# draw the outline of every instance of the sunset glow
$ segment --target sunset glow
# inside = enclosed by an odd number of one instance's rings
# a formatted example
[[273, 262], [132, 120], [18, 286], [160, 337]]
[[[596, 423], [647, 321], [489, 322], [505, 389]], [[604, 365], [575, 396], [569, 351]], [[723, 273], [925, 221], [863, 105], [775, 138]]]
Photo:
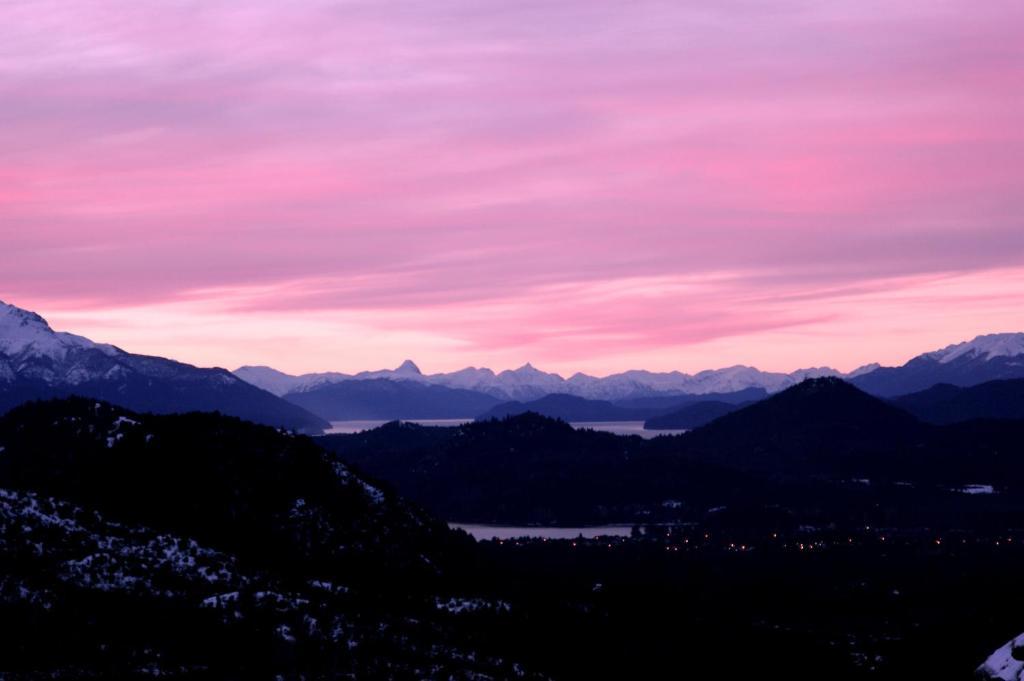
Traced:
[[139, 352], [205, 365], [267, 364], [292, 372], [381, 368], [411, 357], [430, 373], [473, 365], [504, 369], [529, 361], [546, 370], [603, 374], [633, 368], [690, 371], [742, 363], [774, 371], [827, 364], [846, 371], [866, 362], [901, 363], [916, 354], [985, 333], [1024, 330], [1024, 41], [1024, 4], [1016, 1], [658, 2], [301, 1], [292, 2], [41, 0], [0, 5], [0, 300], [39, 312], [56, 327]]

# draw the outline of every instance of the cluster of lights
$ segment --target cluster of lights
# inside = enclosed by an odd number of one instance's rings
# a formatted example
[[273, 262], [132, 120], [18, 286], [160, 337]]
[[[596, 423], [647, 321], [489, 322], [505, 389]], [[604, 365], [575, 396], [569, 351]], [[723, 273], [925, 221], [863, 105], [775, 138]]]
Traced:
[[[827, 540], [823, 539], [796, 541], [785, 541], [776, 545], [783, 549], [791, 549], [801, 552], [821, 551], [833, 546], [852, 546], [861, 544], [857, 537], [848, 535]], [[680, 549], [689, 550], [697, 550], [713, 548], [710, 532], [704, 532], [691, 542], [691, 537], [677, 537], [673, 542], [673, 532], [669, 530], [664, 533], [665, 551], [678, 553]], [[582, 546], [591, 546], [611, 550], [620, 545], [628, 545], [631, 541], [627, 538], [596, 537], [591, 539], [579, 539], [568, 542], [572, 549]], [[518, 539], [495, 539], [499, 547], [508, 544], [520, 547], [539, 541], [543, 543], [558, 543], [558, 541], [546, 537], [535, 539], [524, 538]], [[993, 545], [997, 547], [1014, 545], [1013, 535], [991, 538], [977, 538], [973, 543]], [[721, 543], [721, 548], [729, 552], [743, 553], [755, 550], [753, 544], [731, 541]], [[950, 539], [946, 537], [934, 535], [930, 538], [922, 537], [926, 544], [937, 547], [943, 547], [956, 542], [956, 538]], [[878, 533], [877, 540], [883, 544], [891, 544], [893, 537]], [[769, 536], [771, 540], [780, 540], [779, 532], [772, 532]], [[959, 545], [966, 545], [971, 542], [965, 537], [959, 537]], [[870, 530], [870, 526], [866, 526], [865, 530]]]

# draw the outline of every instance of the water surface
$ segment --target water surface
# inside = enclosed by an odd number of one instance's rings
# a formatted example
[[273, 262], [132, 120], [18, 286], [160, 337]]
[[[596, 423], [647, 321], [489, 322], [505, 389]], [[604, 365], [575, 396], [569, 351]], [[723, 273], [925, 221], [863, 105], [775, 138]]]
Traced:
[[[377, 428], [396, 419], [389, 420], [356, 420], [332, 421], [330, 429], [325, 430], [325, 434], [349, 434], [358, 433]], [[464, 419], [401, 419], [402, 422], [428, 426], [453, 427], [474, 421], [471, 417]]]
[[[644, 421], [617, 421], [615, 422], [574, 422], [570, 424], [576, 429], [590, 429], [607, 432], [619, 435], [635, 435], [648, 439], [662, 435], [684, 434], [685, 430], [644, 430]], [[332, 421], [330, 429], [326, 430], [324, 434], [349, 434], [358, 433], [377, 428], [385, 424], [389, 420], [347, 420], [343, 421]], [[401, 419], [401, 421], [426, 426], [453, 427], [472, 422], [473, 418], [461, 419]]]
[[550, 527], [528, 526], [512, 526], [448, 523], [451, 528], [464, 530], [479, 541], [495, 539], [505, 540], [510, 539], [523, 538], [573, 539], [581, 537], [588, 539], [604, 536], [629, 537], [633, 526], [629, 525], [613, 525], [582, 527]]
[[636, 435], [646, 439], [650, 439], [662, 435], [672, 435], [684, 433], [687, 430], [644, 430], [644, 421], [618, 421], [614, 422], [574, 422], [570, 424], [577, 429], [591, 429], [599, 431], [609, 432], [614, 434], [627, 436]]

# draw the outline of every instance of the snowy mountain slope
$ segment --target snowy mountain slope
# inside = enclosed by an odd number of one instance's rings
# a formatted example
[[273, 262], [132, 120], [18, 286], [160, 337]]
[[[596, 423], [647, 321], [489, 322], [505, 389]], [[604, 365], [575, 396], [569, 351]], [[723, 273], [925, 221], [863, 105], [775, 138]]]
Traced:
[[940, 350], [921, 354], [899, 367], [883, 367], [852, 377], [852, 382], [867, 392], [886, 397], [893, 397], [921, 391], [941, 383], [964, 387], [968, 387], [994, 380], [1024, 378], [1024, 333], [1005, 333], [979, 336], [970, 341], [949, 346]]
[[112, 357], [121, 351], [112, 346], [94, 343], [86, 338], [67, 333], [55, 333], [43, 318], [37, 314], [0, 302], [0, 354], [14, 359], [46, 358], [56, 361], [64, 360], [69, 353], [82, 350], [97, 350]]
[[215, 368], [205, 369], [163, 358], [132, 354], [110, 345], [99, 344], [72, 334], [56, 332], [37, 314], [0, 302], [0, 413], [29, 400], [72, 395], [79, 395], [108, 400], [136, 410], [162, 413], [215, 410], [262, 423], [316, 433], [328, 426], [325, 422], [306, 411], [244, 381], [224, 369]]
[[998, 357], [1016, 357], [1024, 355], [1024, 333], [1005, 333], [979, 336], [971, 341], [955, 344], [934, 352], [926, 353], [928, 357], [937, 361], [941, 364], [948, 364], [962, 358], [976, 359], [988, 361]]

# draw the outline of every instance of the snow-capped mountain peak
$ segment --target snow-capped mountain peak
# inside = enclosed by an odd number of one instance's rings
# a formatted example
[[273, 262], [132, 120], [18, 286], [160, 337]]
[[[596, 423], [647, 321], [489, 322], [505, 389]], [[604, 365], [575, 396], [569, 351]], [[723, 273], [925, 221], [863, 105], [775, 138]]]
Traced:
[[1012, 357], [1024, 354], [1024, 333], [1003, 333], [978, 336], [972, 340], [967, 342], [951, 345], [943, 349], [928, 354], [929, 357], [943, 364], [947, 364], [962, 357], [979, 358], [987, 361], [997, 357]]
[[[43, 399], [73, 394], [111, 401], [142, 411], [161, 413], [213, 410], [270, 425], [318, 433], [328, 426], [327, 422], [296, 406], [253, 387], [242, 379], [218, 368], [205, 369], [156, 356], [131, 354], [111, 345], [95, 343], [87, 338], [53, 330], [42, 316], [0, 301], [0, 414], [31, 399]], [[268, 368], [257, 368], [253, 371], [288, 380], [287, 376]]]
[[68, 333], [55, 332], [40, 315], [0, 301], [0, 355], [47, 357], [61, 361], [71, 349], [97, 349], [111, 356], [119, 351], [113, 346], [95, 343], [83, 337]]

